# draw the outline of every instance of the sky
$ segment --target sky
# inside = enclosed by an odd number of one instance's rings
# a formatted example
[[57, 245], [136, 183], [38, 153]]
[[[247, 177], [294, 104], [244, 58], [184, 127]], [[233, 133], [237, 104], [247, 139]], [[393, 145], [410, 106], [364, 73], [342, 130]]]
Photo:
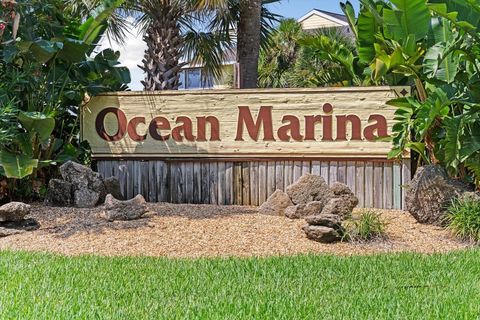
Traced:
[[[121, 46], [115, 43], [109, 43], [106, 38], [102, 44], [102, 48], [112, 47], [115, 50], [119, 50], [121, 54], [120, 60], [122, 64], [130, 69], [132, 81], [128, 86], [133, 90], [142, 90], [143, 88], [140, 81], [143, 80], [143, 71], [136, 66], [141, 63], [145, 46], [141, 36], [139, 36], [137, 30], [132, 30], [131, 34], [128, 38], [125, 45]], [[269, 10], [286, 18], [293, 18], [298, 19], [313, 9], [318, 9], [338, 13], [342, 13], [340, 6], [340, 1], [324, 0], [282, 0], [277, 3], [271, 4], [268, 6]], [[350, 0], [358, 12], [359, 0]]]

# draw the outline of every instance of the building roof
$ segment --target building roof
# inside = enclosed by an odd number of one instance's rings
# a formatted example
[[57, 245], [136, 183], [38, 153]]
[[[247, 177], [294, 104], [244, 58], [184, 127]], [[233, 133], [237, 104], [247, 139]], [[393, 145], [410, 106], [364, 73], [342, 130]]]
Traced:
[[298, 22], [302, 23], [302, 22], [311, 17], [314, 15], [316, 15], [326, 19], [343, 26], [348, 26], [348, 21], [346, 17], [344, 15], [330, 12], [324, 10], [314, 9], [313, 9], [305, 15], [298, 19]]

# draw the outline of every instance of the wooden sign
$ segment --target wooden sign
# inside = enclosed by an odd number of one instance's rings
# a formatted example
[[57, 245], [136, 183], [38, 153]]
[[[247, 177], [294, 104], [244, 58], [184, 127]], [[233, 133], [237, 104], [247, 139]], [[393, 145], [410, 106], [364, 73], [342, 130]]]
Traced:
[[387, 101], [411, 93], [408, 87], [356, 87], [351, 88], [222, 90], [151, 92], [119, 92], [95, 97], [83, 107], [81, 116], [82, 138], [88, 141], [94, 158], [128, 158], [132, 157], [149, 158], [335, 158], [378, 158], [385, 159], [391, 148], [391, 143], [381, 139], [389, 136], [393, 123], [395, 108], [387, 105]]

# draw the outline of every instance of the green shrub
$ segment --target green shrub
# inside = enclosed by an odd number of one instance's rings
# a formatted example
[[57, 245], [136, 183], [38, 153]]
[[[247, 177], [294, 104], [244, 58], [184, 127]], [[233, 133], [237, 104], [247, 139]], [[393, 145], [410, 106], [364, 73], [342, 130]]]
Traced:
[[361, 242], [387, 238], [386, 237], [386, 224], [381, 218], [381, 214], [371, 210], [364, 210], [357, 216], [353, 216], [346, 220], [343, 225], [344, 227], [344, 234], [342, 240], [351, 241], [357, 241]]
[[456, 236], [464, 240], [467, 240], [475, 242], [480, 242], [480, 200], [469, 197], [464, 197], [459, 199], [454, 200], [448, 209], [447, 216], [448, 229], [452, 231]]

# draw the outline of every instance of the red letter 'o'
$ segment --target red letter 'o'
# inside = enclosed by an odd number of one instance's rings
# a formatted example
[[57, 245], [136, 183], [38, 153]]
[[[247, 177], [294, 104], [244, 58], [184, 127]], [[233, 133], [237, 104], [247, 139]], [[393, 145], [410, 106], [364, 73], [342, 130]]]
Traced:
[[[103, 139], [110, 142], [113, 141], [117, 141], [121, 140], [124, 136], [127, 128], [127, 119], [124, 113], [120, 109], [111, 107], [113, 108], [108, 108], [104, 109], [100, 112], [96, 118], [95, 123], [96, 130], [99, 136]], [[111, 136], [106, 132], [104, 122], [105, 118], [108, 113], [112, 113], [116, 115], [118, 129], [115, 135]]]

